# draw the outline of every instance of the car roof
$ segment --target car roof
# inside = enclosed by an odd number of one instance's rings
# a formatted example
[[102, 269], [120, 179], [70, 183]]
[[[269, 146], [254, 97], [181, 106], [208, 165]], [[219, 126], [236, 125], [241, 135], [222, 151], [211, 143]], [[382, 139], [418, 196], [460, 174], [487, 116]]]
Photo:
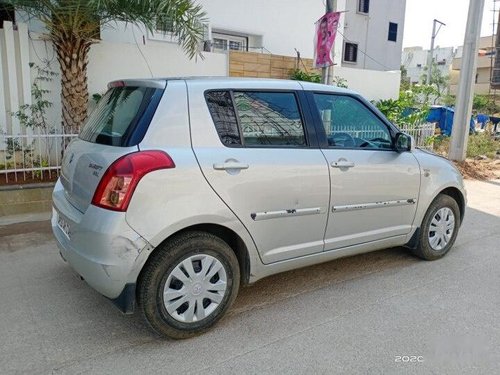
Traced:
[[252, 88], [258, 87], [264, 89], [290, 89], [298, 84], [305, 90], [310, 91], [316, 91], [340, 93], [358, 94], [351, 90], [334, 86], [302, 81], [279, 79], [257, 78], [235, 77], [205, 76], [188, 76], [186, 77], [167, 77], [119, 80], [111, 82], [108, 86], [125, 85], [129, 86], [134, 85], [157, 87], [164, 88], [168, 81], [178, 80], [182, 80], [186, 81], [190, 84], [194, 84], [204, 86], [208, 89], [212, 87], [219, 88], [222, 86], [229, 88], [233, 87], [238, 88], [243, 88], [247, 85]]

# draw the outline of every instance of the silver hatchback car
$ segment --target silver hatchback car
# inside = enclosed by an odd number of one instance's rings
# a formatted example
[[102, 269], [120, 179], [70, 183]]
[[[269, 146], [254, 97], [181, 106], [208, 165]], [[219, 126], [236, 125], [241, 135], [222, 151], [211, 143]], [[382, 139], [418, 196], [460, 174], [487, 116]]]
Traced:
[[452, 247], [464, 216], [466, 197], [461, 175], [447, 159], [415, 148], [411, 137], [401, 132], [372, 105], [354, 92], [329, 86], [294, 81], [218, 78], [170, 78], [113, 82], [88, 120], [79, 137], [70, 143], [64, 157], [61, 176], [54, 189], [52, 227], [63, 257], [89, 285], [111, 300], [125, 313], [132, 313], [137, 305], [153, 329], [170, 338], [185, 338], [204, 332], [221, 318], [235, 299], [240, 285], [254, 282], [269, 275], [338, 258], [395, 246], [405, 246], [422, 259], [433, 260], [443, 257]]

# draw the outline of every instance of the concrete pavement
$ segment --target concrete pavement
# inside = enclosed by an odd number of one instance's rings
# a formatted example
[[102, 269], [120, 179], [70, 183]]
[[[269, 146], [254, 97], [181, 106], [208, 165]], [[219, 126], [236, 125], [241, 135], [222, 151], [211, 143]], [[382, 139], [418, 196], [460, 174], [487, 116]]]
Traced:
[[[461, 373], [488, 374], [497, 373], [500, 354], [500, 182], [468, 182], [469, 207], [455, 247], [444, 259], [433, 262], [420, 261], [401, 249], [390, 249], [335, 261], [270, 277], [242, 290], [230, 314], [208, 333], [193, 339], [177, 342], [162, 339], [151, 333], [139, 316], [124, 317], [105, 299], [80, 280], [60, 258], [47, 221], [0, 226], [0, 373], [70, 374], [77, 373], [109, 374], [140, 373], [184, 374], [189, 373], [227, 374], [242, 373], [258, 374], [287, 373], [452, 374]], [[420, 357], [421, 362], [405, 363], [403, 356]]]

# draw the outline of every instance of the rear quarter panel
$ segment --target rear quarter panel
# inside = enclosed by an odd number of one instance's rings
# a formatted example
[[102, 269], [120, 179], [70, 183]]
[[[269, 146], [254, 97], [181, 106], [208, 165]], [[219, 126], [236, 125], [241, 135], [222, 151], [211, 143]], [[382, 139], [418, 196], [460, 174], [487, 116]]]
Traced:
[[160, 170], [149, 173], [141, 179], [134, 193], [126, 214], [127, 223], [150, 243], [156, 247], [173, 234], [192, 225], [203, 224], [217, 224], [227, 227], [239, 235], [247, 247], [252, 264], [259, 259], [252, 239], [247, 230], [210, 187], [203, 176], [191, 146], [188, 101], [185, 82], [181, 80], [168, 81], [166, 90], [147, 133], [138, 147], [142, 150], [162, 150], [169, 154], [177, 166], [172, 169]]

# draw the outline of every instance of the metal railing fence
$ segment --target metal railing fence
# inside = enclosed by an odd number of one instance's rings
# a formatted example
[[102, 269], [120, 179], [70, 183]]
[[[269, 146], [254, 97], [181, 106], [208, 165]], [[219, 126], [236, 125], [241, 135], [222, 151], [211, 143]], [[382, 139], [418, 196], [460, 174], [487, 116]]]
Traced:
[[0, 183], [10, 184], [11, 183], [31, 181], [42, 181], [53, 180], [59, 176], [64, 149], [71, 139], [75, 138], [79, 134], [67, 134], [49, 133], [47, 134], [40, 130], [35, 129], [32, 134], [25, 134], [13, 135], [0, 133]]

